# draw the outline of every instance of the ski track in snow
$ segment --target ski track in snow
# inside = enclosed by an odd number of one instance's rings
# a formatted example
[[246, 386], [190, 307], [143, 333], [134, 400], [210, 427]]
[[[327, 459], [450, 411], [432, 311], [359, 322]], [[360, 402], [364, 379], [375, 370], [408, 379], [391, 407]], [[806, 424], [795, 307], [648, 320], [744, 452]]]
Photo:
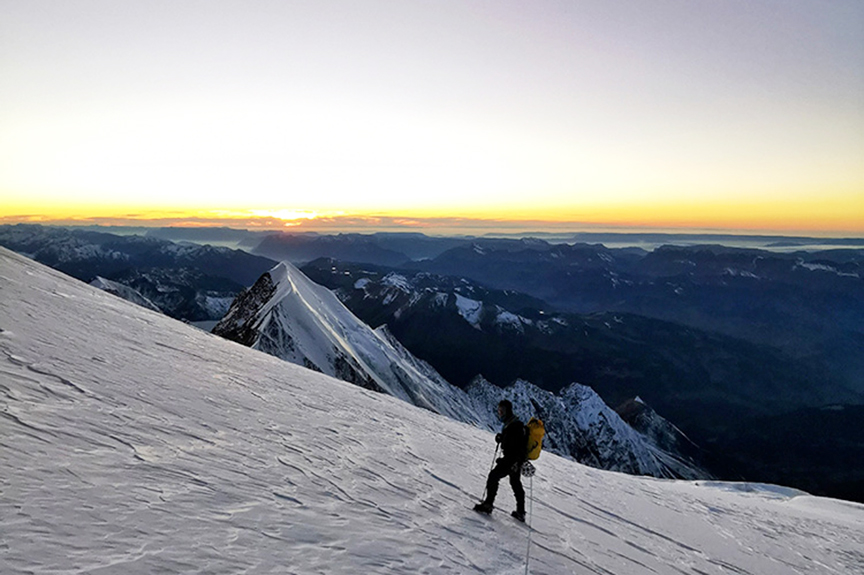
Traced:
[[[0, 249], [0, 533], [0, 573], [76, 573], [501, 574], [523, 574], [528, 528], [508, 517], [514, 501], [506, 481], [502, 482], [495, 513], [488, 519], [469, 510], [481, 495], [495, 445], [491, 434], [242, 347], [139, 308]], [[633, 477], [593, 469], [544, 453], [533, 482], [531, 573], [739, 575], [864, 573], [864, 506], [774, 490]]]

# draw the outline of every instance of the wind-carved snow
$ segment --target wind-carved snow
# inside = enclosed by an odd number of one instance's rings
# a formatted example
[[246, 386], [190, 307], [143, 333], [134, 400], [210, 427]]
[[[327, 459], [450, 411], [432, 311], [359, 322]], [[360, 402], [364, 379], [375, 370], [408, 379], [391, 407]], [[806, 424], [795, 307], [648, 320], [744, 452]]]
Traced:
[[[512, 499], [505, 483], [491, 519], [475, 515], [468, 507], [480, 496], [495, 446], [492, 434], [237, 345], [99, 291], [0, 248], [0, 486], [0, 573], [203, 573], [308, 574], [524, 574], [528, 530], [508, 517]], [[765, 486], [654, 480], [595, 470], [544, 452], [535, 466], [529, 573], [536, 575], [586, 574], [843, 575], [864, 572], [864, 505], [778, 491]]]

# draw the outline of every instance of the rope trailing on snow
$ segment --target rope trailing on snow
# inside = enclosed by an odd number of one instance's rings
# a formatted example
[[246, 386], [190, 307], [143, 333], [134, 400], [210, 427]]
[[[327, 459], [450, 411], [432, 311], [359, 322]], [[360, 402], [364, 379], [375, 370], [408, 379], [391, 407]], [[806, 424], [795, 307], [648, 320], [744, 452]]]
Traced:
[[531, 463], [526, 461], [523, 465], [522, 470], [522, 475], [530, 478], [529, 481], [529, 509], [527, 525], [528, 529], [527, 547], [526, 551], [525, 568], [525, 575], [528, 575], [529, 571], [531, 540], [532, 529], [531, 528], [531, 523], [533, 512], [533, 477], [536, 471], [536, 469]]

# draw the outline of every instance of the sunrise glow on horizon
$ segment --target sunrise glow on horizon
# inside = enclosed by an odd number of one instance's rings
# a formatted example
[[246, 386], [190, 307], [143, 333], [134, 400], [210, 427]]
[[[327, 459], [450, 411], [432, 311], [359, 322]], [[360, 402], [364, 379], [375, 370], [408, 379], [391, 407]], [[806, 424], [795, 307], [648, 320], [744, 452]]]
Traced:
[[481, 225], [686, 229], [837, 235], [864, 235], [864, 5], [854, 0], [820, 4], [802, 0], [707, 3], [677, 1], [626, 8], [595, 0], [567, 6], [552, 1], [484, 3], [303, 2], [117, 3], [106, 0], [2, 2], [0, 73], [0, 224], [16, 222], [350, 229], [353, 221], [373, 228], [377, 217], [408, 230], [458, 229], [460, 221]]

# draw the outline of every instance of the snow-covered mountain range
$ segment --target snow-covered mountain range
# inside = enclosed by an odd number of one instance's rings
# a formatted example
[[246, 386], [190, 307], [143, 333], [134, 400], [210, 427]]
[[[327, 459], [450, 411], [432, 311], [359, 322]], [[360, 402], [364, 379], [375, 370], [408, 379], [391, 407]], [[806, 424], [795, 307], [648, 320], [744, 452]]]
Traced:
[[223, 320], [213, 329], [214, 333], [283, 359], [376, 391], [382, 391], [416, 405], [467, 423], [480, 424], [492, 429], [498, 425], [494, 418], [495, 407], [502, 398], [510, 398], [523, 418], [538, 416], [545, 422], [549, 435], [546, 448], [600, 468], [659, 477], [703, 478], [709, 475], [692, 462], [662, 450], [627, 424], [589, 388], [574, 383], [560, 394], [553, 394], [525, 381], [519, 381], [506, 389], [499, 388], [478, 377], [466, 392], [448, 383], [430, 366], [409, 353], [383, 325], [374, 331], [353, 315], [331, 291], [314, 283], [290, 263], [283, 262], [261, 277], [258, 282], [239, 296]]
[[650, 574], [839, 575], [864, 571], [864, 506], [767, 485], [652, 479], [593, 469], [545, 452], [537, 462], [538, 472], [529, 486], [531, 531], [507, 517], [509, 492], [503, 486], [493, 518], [478, 517], [468, 508], [480, 494], [494, 443], [491, 433], [248, 349], [129, 303], [0, 248], [0, 548], [0, 573], [47, 573], [147, 574], [204, 572], [233, 573], [440, 575], [451, 573], [524, 574], [527, 549], [531, 553], [527, 571], [535, 575], [578, 573]]

